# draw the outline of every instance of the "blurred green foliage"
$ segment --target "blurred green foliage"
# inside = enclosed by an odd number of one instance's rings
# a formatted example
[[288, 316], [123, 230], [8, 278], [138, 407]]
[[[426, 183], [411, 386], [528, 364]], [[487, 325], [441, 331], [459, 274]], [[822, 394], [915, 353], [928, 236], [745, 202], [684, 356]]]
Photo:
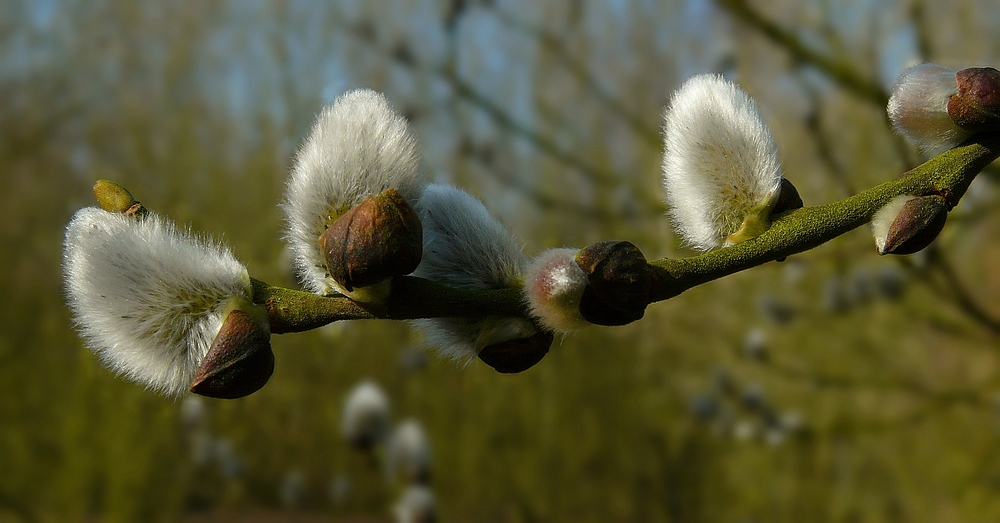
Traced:
[[[558, 341], [545, 361], [519, 376], [498, 375], [477, 361], [465, 369], [412, 351], [421, 345], [400, 322], [357, 322], [273, 339], [277, 369], [268, 387], [241, 401], [207, 401], [203, 432], [184, 427], [181, 402], [163, 399], [111, 375], [77, 339], [62, 299], [60, 259], [63, 227], [77, 208], [93, 204], [89, 189], [97, 178], [116, 179], [152, 209], [228, 242], [257, 279], [293, 286], [282, 244], [279, 201], [293, 149], [319, 107], [349, 87], [367, 85], [384, 91], [412, 120], [430, 172], [480, 195], [535, 253], [546, 247], [620, 238], [636, 242], [650, 258], [682, 255], [657, 203], [658, 112], [672, 89], [688, 74], [722, 69], [743, 83], [769, 114], [787, 171], [808, 204], [832, 200], [901, 172], [917, 158], [887, 131], [884, 112], [805, 64], [791, 63], [782, 49], [706, 2], [626, 3], [404, 2], [390, 13], [366, 4], [126, 2], [9, 2], [0, 13], [0, 258], [0, 521], [384, 521], [400, 486], [386, 482], [379, 467], [347, 449], [338, 431], [342, 398], [357, 381], [370, 376], [386, 387], [396, 418], [417, 417], [427, 429], [433, 450], [433, 483], [443, 521], [779, 521], [990, 521], [1000, 518], [1000, 420], [997, 402], [998, 234], [992, 181], [984, 180], [963, 202], [931, 255], [877, 260], [867, 231], [857, 231], [801, 256], [700, 287], [648, 310], [646, 319], [626, 327], [585, 331]], [[916, 2], [898, 6], [781, 2], [767, 5], [767, 14], [824, 52], [838, 53], [885, 85], [917, 52], [955, 62], [997, 63], [996, 17], [981, 17], [978, 2]], [[301, 478], [301, 494], [281, 499], [291, 474]]]

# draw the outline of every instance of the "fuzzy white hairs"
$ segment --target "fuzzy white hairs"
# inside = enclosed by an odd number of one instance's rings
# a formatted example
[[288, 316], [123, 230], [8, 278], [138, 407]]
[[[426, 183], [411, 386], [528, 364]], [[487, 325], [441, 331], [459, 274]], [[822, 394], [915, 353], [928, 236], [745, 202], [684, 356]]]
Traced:
[[172, 223], [152, 213], [142, 220], [94, 208], [83, 208], [74, 215], [66, 230], [63, 259], [67, 301], [81, 336], [90, 349], [112, 370], [155, 391], [177, 397], [187, 391], [198, 368], [220, 329], [229, 305], [235, 300], [251, 300], [251, 284], [246, 268], [222, 245], [177, 229]]
[[780, 166], [774, 139], [760, 116], [752, 99], [736, 85], [717, 75], [699, 75], [689, 79], [676, 91], [664, 113], [663, 128], [665, 147], [662, 163], [663, 183], [672, 222], [686, 243], [696, 249], [704, 251], [732, 243], [731, 236], [738, 231], [748, 217], [756, 213], [765, 215], [778, 196], [781, 180]]
[[393, 110], [384, 96], [369, 89], [359, 89], [344, 94], [331, 105], [323, 109], [296, 157], [287, 186], [283, 208], [286, 214], [287, 228], [285, 236], [294, 255], [294, 268], [303, 286], [311, 292], [322, 294], [333, 292], [347, 293], [326, 272], [317, 240], [331, 222], [369, 196], [376, 195], [388, 188], [395, 188], [411, 206], [419, 196], [426, 181], [418, 172], [417, 143], [409, 131], [406, 120]]
[[[444, 184], [429, 184], [416, 204], [423, 228], [423, 259], [413, 275], [429, 279], [452, 287], [472, 289], [497, 289], [519, 286], [527, 260], [513, 236], [491, 215], [480, 201], [460, 189]], [[536, 332], [531, 323], [523, 318], [503, 317], [489, 317], [481, 319], [445, 318], [414, 320], [413, 325], [422, 332], [428, 345], [435, 348], [442, 356], [467, 364], [485, 347], [498, 342], [529, 337]]]
[[531, 313], [544, 327], [556, 332], [568, 332], [591, 325], [581, 315], [580, 304], [584, 291], [588, 283], [588, 276], [576, 261], [575, 257], [579, 250], [567, 248], [548, 249], [534, 259], [528, 267], [525, 288], [526, 299]]
[[958, 145], [970, 137], [973, 133], [959, 127], [950, 117], [948, 111], [949, 98], [958, 91], [955, 70], [937, 64], [923, 63], [912, 67], [903, 72], [894, 85], [887, 107], [887, 111], [894, 130], [927, 154], [933, 156]]

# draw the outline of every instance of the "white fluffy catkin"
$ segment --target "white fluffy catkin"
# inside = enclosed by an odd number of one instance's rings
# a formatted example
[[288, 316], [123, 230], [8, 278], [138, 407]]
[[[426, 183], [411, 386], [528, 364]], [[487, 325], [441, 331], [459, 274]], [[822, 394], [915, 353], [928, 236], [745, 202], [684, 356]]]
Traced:
[[926, 154], [934, 156], [958, 145], [970, 137], [974, 133], [962, 129], [955, 124], [948, 114], [948, 103], [950, 96], [957, 93], [957, 79], [955, 70], [937, 64], [925, 63], [911, 67], [903, 72], [893, 87], [887, 107], [887, 112], [894, 130], [919, 148]]
[[760, 116], [753, 100], [737, 86], [718, 75], [707, 74], [692, 77], [675, 92], [665, 112], [663, 129], [665, 145], [662, 167], [666, 201], [673, 224], [686, 243], [698, 250], [705, 251], [724, 245], [728, 237], [738, 230], [748, 214], [770, 204], [777, 198], [781, 180], [780, 164], [774, 139]]
[[302, 285], [311, 292], [325, 295], [332, 292], [347, 293], [326, 272], [317, 239], [337, 217], [370, 196], [376, 195], [389, 188], [395, 188], [411, 206], [427, 182], [417, 171], [419, 161], [416, 142], [409, 131], [407, 121], [393, 109], [383, 95], [368, 89], [358, 89], [341, 95], [333, 104], [323, 109], [297, 155], [288, 181], [282, 206], [286, 214], [287, 228], [285, 237], [294, 255], [293, 266]]
[[[473, 289], [500, 289], [520, 285], [527, 261], [517, 241], [487, 210], [479, 200], [457, 188], [446, 184], [429, 184], [416, 204], [423, 228], [423, 259], [413, 275], [435, 281], [451, 287]], [[437, 350], [442, 356], [467, 364], [473, 360], [484, 347], [498, 342], [529, 337], [536, 332], [531, 323], [522, 318], [496, 316], [478, 319], [458, 318], [441, 318], [414, 320], [413, 325], [424, 334], [426, 343]]]
[[234, 299], [251, 300], [252, 289], [246, 268], [222, 245], [177, 229], [170, 221], [151, 213], [142, 220], [94, 208], [83, 208], [75, 214], [66, 229], [63, 258], [63, 266], [68, 305], [83, 340], [110, 369], [148, 388], [170, 396], [179, 396], [187, 391], [195, 374], [221, 327], [228, 304]]

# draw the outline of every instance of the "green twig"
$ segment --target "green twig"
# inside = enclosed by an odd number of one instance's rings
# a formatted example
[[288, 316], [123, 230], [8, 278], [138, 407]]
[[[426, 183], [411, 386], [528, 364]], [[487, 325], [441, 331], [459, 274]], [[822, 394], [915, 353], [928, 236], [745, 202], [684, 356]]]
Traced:
[[[973, 141], [932, 159], [902, 176], [837, 202], [796, 210], [778, 218], [767, 232], [752, 240], [690, 258], [656, 260], [649, 264], [657, 278], [649, 303], [671, 298], [692, 287], [766, 263], [811, 249], [870, 221], [875, 212], [893, 198], [900, 195], [948, 194], [957, 201], [980, 171], [1000, 155], [1000, 135], [984, 135]], [[270, 285], [254, 279], [254, 301], [267, 306], [274, 333], [304, 331], [343, 319], [408, 319], [441, 317], [527, 316], [521, 289], [483, 290], [465, 290], [450, 288], [421, 278], [398, 277], [394, 279], [389, 300], [381, 307], [364, 306], [342, 296], [325, 297]]]
[[964, 146], [949, 151], [915, 168], [902, 177], [879, 185], [838, 202], [796, 210], [778, 219], [767, 232], [756, 238], [733, 246], [686, 259], [663, 259], [651, 263], [661, 280], [651, 301], [667, 299], [697, 285], [771, 261], [809, 250], [870, 221], [875, 212], [893, 198], [900, 195], [925, 195], [935, 193], [947, 193], [957, 201], [963, 195], [974, 178], [982, 169], [1000, 155], [1000, 139], [994, 135], [981, 137]]
[[355, 302], [344, 296], [321, 296], [301, 291], [271, 285], [252, 278], [254, 303], [265, 305], [270, 319], [272, 332], [276, 334], [306, 331], [340, 320], [365, 319], [394, 319], [399, 320], [444, 317], [527, 316], [521, 289], [478, 290], [455, 289], [422, 278], [401, 276], [393, 279], [390, 295], [386, 303], [378, 305], [366, 305]]

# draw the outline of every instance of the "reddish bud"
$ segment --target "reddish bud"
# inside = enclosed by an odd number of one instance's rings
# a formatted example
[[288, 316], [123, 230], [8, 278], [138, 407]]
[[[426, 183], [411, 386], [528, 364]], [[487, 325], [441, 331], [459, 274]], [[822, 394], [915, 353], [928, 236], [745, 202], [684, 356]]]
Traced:
[[596, 243], [580, 251], [575, 259], [588, 277], [588, 284], [583, 293], [580, 304], [580, 312], [584, 319], [591, 323], [608, 326], [624, 325], [642, 318], [649, 299], [652, 282], [652, 275], [644, 257], [640, 250], [631, 242], [610, 240]]
[[944, 227], [950, 207], [946, 199], [938, 194], [920, 197], [899, 197], [893, 200], [877, 213], [872, 222], [872, 228], [879, 254], [912, 254], [925, 248], [935, 239]]
[[479, 359], [500, 373], [509, 374], [522, 372], [530, 368], [542, 360], [547, 353], [554, 339], [554, 335], [550, 332], [539, 332], [532, 336], [527, 338], [509, 340], [486, 346], [478, 354]]
[[961, 128], [970, 131], [994, 131], [1000, 129], [1000, 70], [988, 68], [969, 68], [961, 70], [956, 74], [957, 92], [948, 99], [947, 109], [949, 117]]
[[251, 314], [243, 309], [237, 308], [228, 313], [217, 336], [213, 342], [195, 376], [190, 389], [193, 393], [209, 397], [224, 399], [235, 399], [249, 395], [263, 387], [273, 373], [275, 360], [269, 341], [270, 333], [266, 321], [255, 320]]
[[318, 239], [330, 276], [348, 291], [373, 285], [393, 276], [408, 274], [417, 268], [421, 260], [423, 239], [421, 226], [418, 216], [397, 190], [390, 188], [375, 196], [369, 197], [337, 219]]

